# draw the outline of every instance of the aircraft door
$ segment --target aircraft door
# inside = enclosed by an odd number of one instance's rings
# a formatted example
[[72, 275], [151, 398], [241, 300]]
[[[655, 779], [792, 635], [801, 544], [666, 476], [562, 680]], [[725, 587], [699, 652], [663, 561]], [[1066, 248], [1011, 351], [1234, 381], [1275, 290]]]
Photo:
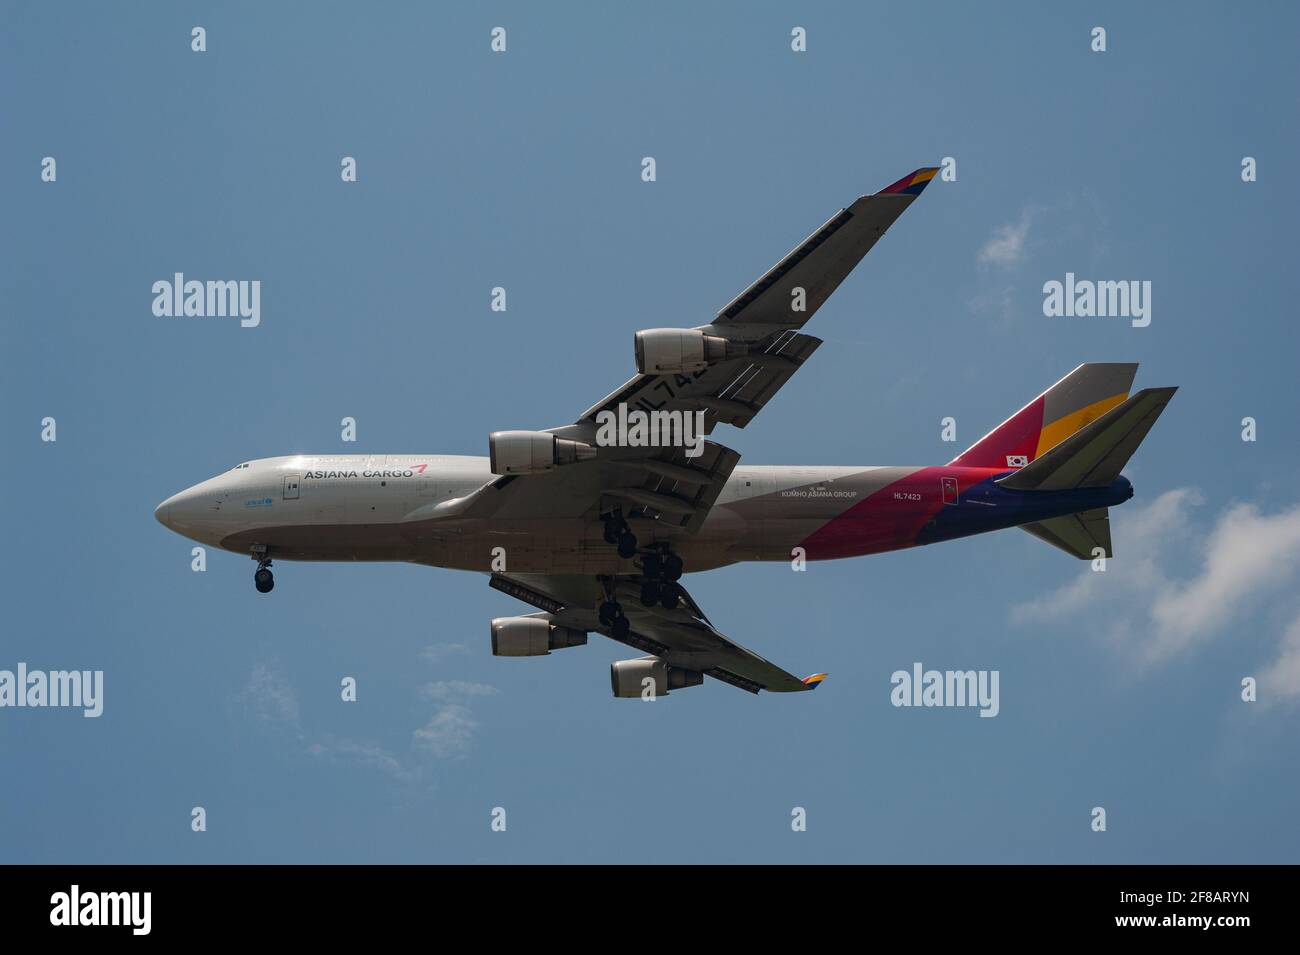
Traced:
[[435, 473], [426, 467], [423, 471], [417, 473], [416, 479], [419, 497], [427, 499], [439, 498], [444, 489], [441, 482], [437, 480]]
[[729, 501], [730, 506], [743, 523], [737, 530], [737, 538], [731, 546], [744, 559], [762, 559], [769, 514], [773, 507], [770, 497], [775, 488], [775, 481], [769, 474], [755, 470], [733, 479], [738, 481], [735, 497]]
[[941, 484], [942, 502], [946, 505], [956, 505], [959, 503], [958, 496], [958, 483], [956, 477], [941, 477]]
[[282, 485], [282, 499], [286, 501], [298, 499], [300, 494], [300, 486], [301, 476], [297, 475], [288, 475], [283, 478]]

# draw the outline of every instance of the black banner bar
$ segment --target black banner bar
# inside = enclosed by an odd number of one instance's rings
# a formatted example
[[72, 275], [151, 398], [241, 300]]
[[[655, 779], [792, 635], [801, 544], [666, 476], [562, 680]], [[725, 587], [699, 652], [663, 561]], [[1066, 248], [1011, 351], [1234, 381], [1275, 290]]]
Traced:
[[685, 867], [629, 865], [625, 867], [215, 866], [38, 866], [6, 868], [0, 914], [7, 938], [75, 936], [78, 944], [153, 939], [206, 942], [285, 938], [296, 944], [438, 934], [485, 928], [495, 937], [516, 932], [539, 943], [561, 925], [584, 934], [607, 927], [626, 936], [665, 940], [696, 924], [706, 936], [725, 929], [734, 941], [765, 938], [774, 922], [818, 937], [841, 929], [869, 935], [895, 928], [922, 928], [925, 940], [955, 936], [982, 940], [1099, 935], [1184, 941], [1197, 936], [1225, 943], [1259, 929], [1280, 931], [1288, 927], [1294, 870], [1287, 867], [980, 867]]

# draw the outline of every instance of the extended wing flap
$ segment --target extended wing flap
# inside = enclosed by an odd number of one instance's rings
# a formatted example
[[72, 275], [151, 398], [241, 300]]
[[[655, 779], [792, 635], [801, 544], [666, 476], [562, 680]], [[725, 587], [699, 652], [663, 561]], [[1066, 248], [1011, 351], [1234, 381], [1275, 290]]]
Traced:
[[657, 411], [704, 412], [704, 434], [710, 434], [719, 422], [743, 428], [810, 357], [823, 342], [813, 336], [788, 331], [772, 335], [754, 354], [714, 364], [697, 374], [636, 375], [621, 387], [584, 412], [580, 420], [594, 422], [602, 411], [616, 413], [621, 404], [629, 410], [650, 413]]
[[786, 332], [773, 337], [761, 354], [752, 357], [718, 392], [716, 396], [701, 398], [700, 404], [705, 413], [706, 432], [710, 432], [717, 423], [726, 423], [743, 429], [792, 376], [812, 355], [822, 343], [821, 339], [800, 333]]
[[628, 634], [620, 639], [598, 621], [595, 609], [602, 596], [602, 586], [597, 577], [584, 575], [493, 574], [490, 586], [547, 612], [556, 623], [580, 629], [599, 632], [641, 652], [656, 655], [672, 666], [699, 672], [750, 692], [801, 692], [815, 689], [827, 675], [819, 673], [802, 680], [723, 635], [708, 621], [694, 599], [683, 591], [682, 605], [672, 610], [642, 607], [637, 598], [640, 584], [621, 578], [617, 585], [617, 594], [631, 625]]
[[825, 674], [803, 680], [728, 638], [695, 612], [699, 606], [686, 594], [685, 606], [672, 610], [642, 607], [630, 594], [623, 604], [631, 625], [632, 635], [648, 639], [666, 648], [656, 653], [670, 665], [697, 671], [750, 692], [799, 692], [815, 689]]

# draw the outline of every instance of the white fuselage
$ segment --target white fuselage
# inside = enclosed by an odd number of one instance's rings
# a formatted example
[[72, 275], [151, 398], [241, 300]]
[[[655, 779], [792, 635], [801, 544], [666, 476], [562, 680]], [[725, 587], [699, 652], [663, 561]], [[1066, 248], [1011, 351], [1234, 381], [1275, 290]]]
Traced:
[[[465, 570], [544, 574], [636, 574], [638, 565], [606, 540], [598, 506], [577, 488], [581, 465], [537, 477], [502, 478], [492, 472], [488, 457], [435, 455], [293, 455], [248, 462], [171, 497], [158, 506], [155, 516], [167, 527], [195, 541], [260, 558], [331, 561], [404, 561]], [[641, 546], [668, 545], [693, 573], [746, 560], [790, 560], [796, 551], [809, 560], [834, 559], [900, 549], [1036, 521], [1111, 503], [1084, 492], [1016, 494], [996, 486], [1005, 469], [949, 465], [930, 467], [735, 466], [699, 528], [693, 531], [633, 514], [628, 520]], [[1116, 501], [1132, 492], [1125, 481]]]
[[[436, 455], [378, 454], [374, 455], [294, 455], [250, 461], [168, 498], [155, 510], [159, 522], [192, 540], [239, 553], [295, 560], [356, 561], [406, 561], [468, 570], [491, 571], [497, 547], [503, 548], [512, 571], [538, 573], [620, 573], [631, 567], [602, 538], [602, 526], [595, 516], [513, 519], [508, 514], [487, 520], [446, 517], [446, 506], [497, 480], [487, 457]], [[743, 560], [788, 560], [792, 545], [883, 484], [915, 470], [908, 468], [778, 467], [736, 467], [699, 532], [688, 537], [642, 527], [643, 541], [670, 540], [688, 561], [691, 570], [703, 570]], [[790, 488], [817, 488], [790, 498]], [[821, 491], [834, 481], [837, 491]], [[781, 514], [772, 509], [781, 500]]]

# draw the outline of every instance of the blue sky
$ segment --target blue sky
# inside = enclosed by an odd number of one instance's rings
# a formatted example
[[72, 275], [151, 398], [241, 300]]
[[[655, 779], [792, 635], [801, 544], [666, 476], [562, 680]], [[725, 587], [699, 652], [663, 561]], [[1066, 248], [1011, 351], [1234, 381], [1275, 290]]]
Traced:
[[[0, 236], [5, 618], [0, 667], [104, 669], [104, 714], [0, 709], [0, 861], [1233, 862], [1298, 860], [1296, 737], [1300, 684], [1300, 491], [1296, 490], [1295, 303], [1296, 7], [1288, 4], [1207, 5], [515, 4], [2, 4], [0, 180], [7, 227]], [[206, 573], [190, 571], [190, 545], [152, 519], [161, 498], [248, 458], [298, 451], [485, 453], [490, 430], [563, 425], [628, 377], [636, 328], [701, 324], [838, 208], [944, 156], [957, 159], [957, 181], [934, 183], [809, 325], [828, 344], [748, 429], [715, 434], [754, 464], [925, 464], [946, 461], [1080, 361], [1141, 361], [1138, 384], [1182, 387], [1128, 470], [1138, 496], [1112, 514], [1117, 555], [1103, 576], [1017, 531], [792, 572], [787, 564], [743, 565], [687, 579], [693, 594], [723, 631], [795, 672], [830, 671], [817, 694], [753, 697], [714, 683], [649, 705], [610, 698], [607, 665], [628, 653], [605, 639], [539, 660], [493, 659], [487, 620], [523, 609], [475, 575], [399, 565], [278, 565], [274, 595], [256, 595], [247, 558], [210, 551]], [[174, 274], [262, 281], [262, 324], [155, 318], [150, 286]], [[1000, 670], [1001, 714], [891, 707], [889, 674], [912, 666]], [[1043, 316], [1041, 286], [1066, 274], [1152, 282], [1152, 323]], [[942, 417], [956, 417], [959, 448], [939, 440]], [[357, 418], [358, 444], [340, 443], [341, 417]], [[341, 157], [357, 157], [359, 182], [340, 182]], [[507, 28], [508, 52], [489, 52], [491, 27]], [[342, 677], [358, 679], [359, 702], [340, 702]], [[1259, 702], [1240, 701], [1244, 676], [1259, 680]], [[207, 28], [207, 53], [190, 51], [192, 26]], [[39, 180], [43, 156], [57, 158], [57, 183]], [[790, 51], [792, 27], [807, 28], [808, 52]], [[496, 285], [508, 289], [508, 312], [488, 310]], [[656, 157], [657, 182], [640, 181], [641, 157]], [[1241, 181], [1242, 157], [1258, 159], [1258, 182]], [[191, 807], [207, 809], [207, 832], [190, 831]], [[57, 419], [57, 443], [39, 440], [43, 417]], [[1090, 831], [1092, 807], [1106, 807], [1107, 832]], [[791, 832], [792, 807], [807, 809], [807, 832]], [[494, 806], [507, 809], [507, 832], [489, 830]], [[1240, 440], [1244, 416], [1257, 418], [1258, 441]], [[1107, 52], [1088, 47], [1096, 25], [1107, 28]]]

